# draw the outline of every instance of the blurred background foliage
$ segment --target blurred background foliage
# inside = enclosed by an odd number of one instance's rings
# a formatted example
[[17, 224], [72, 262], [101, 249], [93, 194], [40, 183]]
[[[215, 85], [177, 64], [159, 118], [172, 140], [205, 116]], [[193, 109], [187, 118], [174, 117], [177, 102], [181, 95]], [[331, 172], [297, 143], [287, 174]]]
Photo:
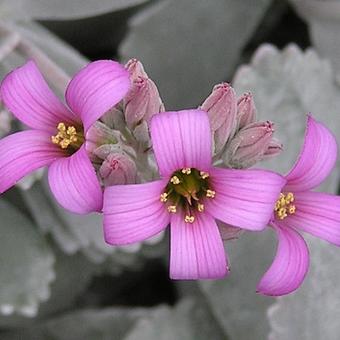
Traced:
[[[104, 243], [100, 215], [82, 216], [72, 215], [58, 206], [50, 196], [43, 170], [23, 180], [0, 198], [0, 339], [5, 340], [38, 340], [42, 339], [65, 340], [139, 339], [143, 340], [204, 339], [256, 340], [269, 338], [273, 340], [338, 340], [340, 332], [339, 313], [340, 309], [339, 268], [340, 251], [320, 240], [309, 239], [312, 263], [310, 272], [303, 286], [295, 293], [279, 300], [255, 294], [256, 283], [269, 264], [275, 250], [275, 240], [270, 230], [262, 233], [245, 233], [239, 239], [225, 243], [231, 256], [232, 272], [226, 280], [193, 282], [169, 281], [168, 276], [168, 235], [162, 235], [142, 244], [126, 247], [110, 247]], [[90, 60], [112, 58], [124, 62], [133, 56], [141, 60], [150, 76], [157, 84], [167, 109], [197, 107], [210, 92], [215, 83], [230, 81], [239, 95], [248, 91], [253, 92], [260, 119], [275, 121], [277, 135], [284, 144], [285, 151], [278, 157], [261, 165], [284, 173], [293, 164], [301, 146], [305, 124], [305, 112], [311, 112], [340, 136], [340, 98], [339, 94], [340, 54], [340, 1], [314, 0], [246, 0], [242, 1], [224, 0], [1, 0], [0, 5], [0, 77], [29, 58], [34, 58], [53, 87], [61, 95], [71, 75]], [[0, 112], [0, 137], [21, 127], [3, 108]], [[323, 189], [334, 193], [338, 191], [339, 164]]]

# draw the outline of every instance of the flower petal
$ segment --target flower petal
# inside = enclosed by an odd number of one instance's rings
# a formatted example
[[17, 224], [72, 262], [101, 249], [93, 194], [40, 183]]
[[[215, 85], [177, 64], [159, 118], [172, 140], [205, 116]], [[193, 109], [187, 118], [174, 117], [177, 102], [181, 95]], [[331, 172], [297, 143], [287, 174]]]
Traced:
[[153, 147], [159, 170], [162, 176], [169, 176], [175, 171], [187, 167], [191, 167], [196, 168], [202, 171], [206, 171], [210, 168], [211, 162], [211, 136], [210, 125], [207, 113], [200, 110], [184, 110], [184, 111], [160, 113], [154, 116], [151, 121], [151, 138], [153, 143]]
[[118, 103], [126, 94], [130, 86], [129, 72], [123, 66], [116, 62], [109, 60], [99, 60], [89, 64], [77, 73], [73, 78], [69, 84], [66, 91], [66, 100], [71, 109], [80, 116], [83, 122], [85, 131], [106, 112]]
[[276, 255], [272, 264], [260, 281], [257, 287], [257, 292], [265, 295], [278, 296], [284, 295], [292, 292], [298, 288], [304, 279], [309, 267], [309, 254], [307, 246], [304, 240], [300, 234], [291, 228], [287, 227], [282, 222], [274, 224], [273, 227], [277, 233], [279, 242]]
[[224, 277], [228, 272], [228, 268], [224, 246], [215, 221], [209, 214], [197, 214], [195, 221], [191, 224], [184, 221], [183, 213], [175, 213], [171, 219], [171, 226], [170, 230], [171, 234], [170, 275], [171, 279], [214, 279]]
[[50, 163], [63, 156], [62, 150], [51, 142], [49, 133], [35, 130], [29, 130], [16, 133], [8, 136], [0, 140], [0, 193], [2, 193], [8, 189], [24, 176], [39, 168], [50, 164]]
[[228, 224], [245, 229], [254, 230], [260, 230], [264, 229], [272, 216], [275, 203], [285, 182], [284, 178], [277, 174], [269, 171], [259, 170], [240, 170], [230, 169], [212, 168], [210, 172], [210, 186], [216, 193], [215, 198], [210, 198], [205, 200], [206, 211], [216, 218]]
[[340, 197], [330, 194], [315, 192], [298, 192], [294, 194], [296, 211], [293, 215], [289, 215], [286, 219], [288, 224], [293, 227], [311, 234], [336, 245], [340, 246]]
[[296, 163], [289, 173], [285, 176], [288, 181], [284, 191], [303, 191], [312, 189], [319, 185], [331, 172], [335, 164], [337, 156], [337, 145], [335, 137], [333, 135], [323, 124], [316, 121], [309, 114], [307, 122], [307, 126], [303, 148]]
[[28, 61], [26, 64], [14, 70], [6, 76], [2, 82], [0, 90], [2, 98], [6, 106], [18, 119], [31, 128], [54, 132], [58, 123], [62, 122], [71, 124], [75, 122], [76, 118], [61, 102], [48, 86], [37, 66], [33, 61]]
[[50, 166], [48, 176], [50, 188], [59, 204], [69, 211], [80, 214], [85, 214], [96, 211], [100, 211], [102, 208], [102, 191], [94, 169], [89, 159], [84, 146], [75, 153], [72, 156], [58, 160]]
[[145, 240], [157, 234], [167, 227], [170, 221], [169, 214], [164, 204], [160, 202], [160, 196], [166, 185], [166, 181], [160, 180], [144, 184], [126, 185], [118, 185], [105, 188], [103, 212], [104, 214], [104, 229], [105, 239], [107, 243], [115, 245], [124, 245]]

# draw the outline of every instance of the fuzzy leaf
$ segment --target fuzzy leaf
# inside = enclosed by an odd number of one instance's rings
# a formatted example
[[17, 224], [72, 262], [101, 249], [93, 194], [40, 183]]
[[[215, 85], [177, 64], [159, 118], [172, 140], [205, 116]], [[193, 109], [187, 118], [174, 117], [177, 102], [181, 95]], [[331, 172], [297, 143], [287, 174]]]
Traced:
[[0, 275], [1, 279], [0, 288], [0, 313], [4, 315], [9, 315], [13, 313], [18, 313], [22, 315], [32, 317], [37, 313], [38, 307], [41, 301], [48, 299], [50, 294], [50, 284], [55, 275], [53, 270], [54, 256], [45, 240], [34, 227], [31, 221], [18, 210], [2, 199], [0, 202], [0, 210], [1, 214], [0, 225], [0, 237], [1, 241], [0, 254]]
[[230, 339], [241, 340], [265, 339], [269, 330], [269, 326], [266, 317], [266, 310], [271, 303], [273, 303], [273, 299], [256, 294], [256, 285], [259, 280], [261, 275], [269, 264], [273, 255], [275, 242], [274, 241], [272, 231], [268, 231], [260, 233], [244, 233], [238, 240], [226, 242], [227, 250], [230, 255], [231, 271], [230, 275], [224, 280], [201, 281], [200, 284], [201, 289], [208, 302], [213, 314], [216, 318], [226, 334], [230, 335]]
[[41, 340], [49, 338], [56, 340], [72, 340], [76, 339], [89, 340], [115, 339], [128, 340], [169, 340], [186, 339], [205, 340], [210, 338], [216, 340], [226, 340], [226, 337], [221, 331], [205, 305], [201, 301], [190, 299], [186, 299], [173, 308], [165, 306], [161, 306], [147, 309], [143, 308], [127, 309], [129, 308], [110, 308], [99, 310], [86, 310], [73, 313], [54, 319], [48, 321], [43, 324], [16, 332], [12, 332], [2, 335], [2, 340], [17, 340], [21, 339], [30, 340]]
[[[274, 121], [277, 127], [277, 135], [284, 144], [284, 152], [278, 157], [267, 163], [268, 167], [285, 172], [292, 166], [302, 144], [306, 120], [305, 113], [312, 112], [315, 118], [323, 122], [333, 131], [336, 136], [340, 136], [340, 121], [338, 117], [340, 104], [339, 89], [334, 80], [334, 73], [328, 62], [322, 59], [312, 50], [302, 51], [294, 45], [289, 46], [281, 52], [272, 46], [268, 45], [259, 48], [249, 65], [241, 67], [236, 75], [234, 83], [238, 92], [249, 91], [253, 92], [257, 109], [262, 120], [268, 119]], [[340, 250], [334, 246], [315, 238], [306, 236], [310, 247], [311, 263], [310, 270], [303, 285], [293, 294], [276, 300], [275, 304], [269, 309], [269, 319], [271, 327], [270, 340], [276, 340], [297, 339], [302, 340], [339, 339], [340, 326], [338, 318], [340, 295], [338, 284], [340, 280], [340, 272], [339, 268]], [[329, 192], [336, 192], [339, 178], [339, 164], [330, 179], [323, 185], [323, 189]]]
[[[310, 49], [303, 53], [296, 45], [291, 44], [281, 52], [272, 45], [263, 45], [257, 50], [252, 59], [250, 65], [246, 65], [239, 68], [235, 76], [233, 83], [238, 94], [249, 91], [253, 93], [260, 120], [270, 120], [274, 122], [276, 130], [275, 135], [283, 142], [284, 150], [279, 156], [260, 164], [266, 167], [284, 173], [288, 171], [294, 163], [302, 146], [306, 122], [306, 113], [311, 112], [316, 119], [321, 121], [332, 130], [335, 135], [340, 135], [340, 120], [336, 119], [340, 105], [339, 88], [334, 81], [334, 74], [328, 61], [319, 58], [315, 51]], [[335, 190], [339, 177], [339, 169], [333, 172], [333, 174], [323, 186], [324, 190]]]
[[222, 81], [231, 74], [238, 60], [240, 53], [261, 19], [271, 0], [251, 1], [216, 0], [212, 2], [201, 0], [169, 0], [158, 3], [139, 14], [131, 22], [130, 32], [121, 46], [120, 52], [124, 58], [136, 57], [141, 60], [150, 76], [156, 83], [167, 107], [172, 109], [198, 106], [211, 91], [213, 85]]
[[14, 1], [6, 0], [2, 0], [0, 7], [0, 17], [5, 17], [10, 14], [12, 18], [23, 19], [32, 19], [30, 18], [39, 19], [78, 19], [122, 10], [148, 2], [150, 0], [78, 0], [74, 1], [62, 0], [18, 0]]
[[151, 244], [158, 244], [163, 238], [162, 234], [156, 236], [146, 241], [143, 247], [141, 243], [122, 247], [116, 247], [108, 245], [104, 240], [102, 226], [102, 218], [100, 214], [80, 215], [73, 214], [68, 212], [57, 204], [50, 192], [48, 186], [41, 182], [36, 182], [32, 188], [22, 193], [26, 203], [37, 224], [44, 233], [51, 234], [61, 250], [67, 254], [73, 254], [79, 251], [85, 254], [91, 262], [98, 263], [108, 260], [111, 272], [117, 274], [122, 268], [138, 266], [140, 264], [137, 258], [150, 257], [154, 257], [163, 252], [162, 247], [156, 247]]

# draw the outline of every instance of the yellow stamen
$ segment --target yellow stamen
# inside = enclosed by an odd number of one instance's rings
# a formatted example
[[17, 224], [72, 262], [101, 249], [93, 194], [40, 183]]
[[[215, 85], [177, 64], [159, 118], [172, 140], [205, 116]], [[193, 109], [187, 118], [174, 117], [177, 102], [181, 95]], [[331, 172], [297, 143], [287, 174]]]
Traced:
[[294, 202], [294, 194], [290, 192], [286, 194], [281, 193], [275, 205], [274, 210], [276, 214], [277, 218], [282, 220], [286, 218], [289, 215], [287, 214], [291, 215], [295, 213], [296, 209], [296, 206], [291, 202]]
[[188, 174], [187, 175], [191, 174], [191, 168], [184, 168], [180, 171], [184, 174]]
[[186, 215], [184, 220], [185, 220], [186, 223], [193, 223], [195, 219], [195, 217], [193, 216]]
[[177, 176], [173, 176], [173, 178], [172, 176], [170, 182], [174, 184], [175, 185], [179, 184], [180, 182], [179, 178]]
[[62, 149], [66, 149], [70, 146], [72, 146], [76, 148], [79, 148], [83, 142], [83, 134], [78, 132], [74, 126], [66, 126], [65, 123], [61, 122], [57, 125], [57, 128], [58, 132], [55, 136], [51, 136], [51, 140], [53, 144], [59, 145]]
[[204, 204], [198, 203], [197, 208], [199, 212], [203, 212], [204, 210]]
[[167, 207], [168, 211], [168, 212], [172, 213], [176, 213], [177, 210], [175, 205], [172, 205]]
[[160, 201], [163, 202], [163, 203], [167, 201], [167, 198], [168, 194], [166, 193], [162, 193], [160, 196]]
[[208, 189], [206, 192], [206, 197], [210, 198], [214, 198], [216, 193], [215, 191]]
[[202, 179], [205, 179], [209, 177], [209, 174], [207, 172], [201, 171], [200, 170], [200, 175]]

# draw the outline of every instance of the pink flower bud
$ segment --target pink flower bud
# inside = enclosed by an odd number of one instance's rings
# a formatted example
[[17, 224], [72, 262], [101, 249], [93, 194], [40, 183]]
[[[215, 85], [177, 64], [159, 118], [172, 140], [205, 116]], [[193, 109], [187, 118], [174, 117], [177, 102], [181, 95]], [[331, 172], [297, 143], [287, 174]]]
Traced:
[[124, 99], [124, 108], [125, 118], [127, 125], [130, 129], [133, 129], [144, 120], [148, 123], [153, 115], [165, 110], [159, 94], [157, 87], [151, 79], [140, 76], [134, 80], [133, 84], [131, 89]]
[[134, 134], [135, 139], [141, 143], [147, 148], [151, 146], [151, 142], [149, 134], [149, 130], [148, 125], [146, 121], [142, 121], [139, 125], [137, 125], [133, 131], [133, 136]]
[[214, 87], [212, 92], [208, 98], [204, 102], [200, 108], [208, 113], [212, 131], [214, 135], [215, 147], [215, 154], [221, 151], [228, 139], [232, 137], [235, 132], [237, 121], [236, 122], [237, 104], [235, 90], [227, 83], [222, 83], [215, 86]]
[[129, 184], [136, 183], [137, 171], [136, 166], [132, 159], [126, 154], [122, 152], [120, 153], [110, 153], [103, 162], [99, 169], [99, 173], [103, 181], [104, 186], [108, 186], [122, 184]]
[[226, 164], [234, 168], [247, 168], [253, 165], [262, 159], [270, 144], [274, 130], [274, 126], [272, 122], [266, 121], [268, 122], [259, 122], [253, 123], [240, 130], [231, 141], [227, 150], [224, 156], [224, 160]]
[[124, 114], [123, 111], [122, 105], [118, 104], [118, 105], [107, 112], [102, 116], [100, 120], [107, 126], [112, 129], [123, 131], [126, 127]]
[[283, 146], [281, 142], [278, 140], [274, 138], [272, 138], [269, 144], [267, 149], [264, 154], [264, 157], [267, 158], [271, 157], [276, 156], [281, 153], [282, 149], [283, 151]]
[[252, 94], [250, 93], [245, 93], [238, 99], [237, 108], [237, 114], [238, 128], [241, 129], [246, 126], [256, 121], [256, 109]]
[[133, 82], [140, 77], [147, 78], [148, 78], [148, 76], [144, 69], [144, 68], [141, 62], [135, 58], [132, 58], [134, 59], [130, 59], [125, 65], [125, 68], [129, 71], [131, 80]]
[[104, 144], [117, 144], [120, 137], [120, 133], [117, 131], [111, 129], [103, 123], [98, 121], [88, 130], [88, 131], [86, 135], [86, 148], [89, 153], [93, 153], [95, 149]]

